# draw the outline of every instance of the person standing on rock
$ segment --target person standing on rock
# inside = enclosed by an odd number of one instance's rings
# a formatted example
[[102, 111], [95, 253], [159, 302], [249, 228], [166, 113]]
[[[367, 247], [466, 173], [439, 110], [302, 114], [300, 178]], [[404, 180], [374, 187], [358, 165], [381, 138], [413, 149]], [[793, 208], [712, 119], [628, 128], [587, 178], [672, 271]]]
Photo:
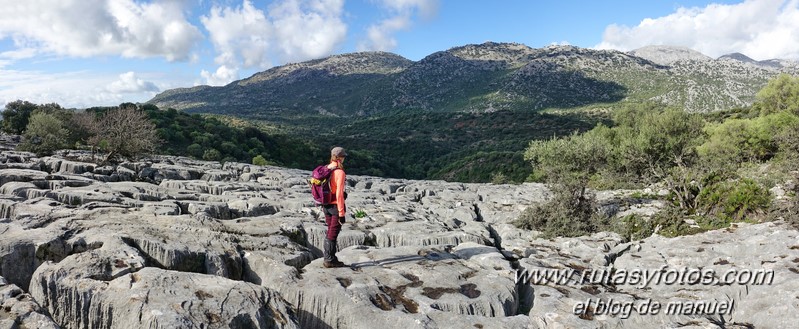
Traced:
[[343, 166], [343, 162], [347, 155], [346, 150], [341, 147], [334, 147], [331, 151], [331, 159], [328, 168], [334, 171], [330, 176], [330, 190], [333, 195], [331, 203], [322, 206], [327, 226], [326, 238], [324, 242], [324, 267], [328, 268], [335, 267], [342, 267], [347, 266], [336, 258], [337, 246], [337, 238], [345, 221], [346, 207], [345, 202], [346, 194], [345, 189], [346, 175]]

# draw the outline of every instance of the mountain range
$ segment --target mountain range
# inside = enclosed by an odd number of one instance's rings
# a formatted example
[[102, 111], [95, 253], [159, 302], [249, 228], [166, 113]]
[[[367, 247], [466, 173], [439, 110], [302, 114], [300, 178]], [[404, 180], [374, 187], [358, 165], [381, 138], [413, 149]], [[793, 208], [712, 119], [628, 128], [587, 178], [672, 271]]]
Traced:
[[608, 113], [619, 108], [654, 102], [664, 103], [695, 112], [707, 112], [748, 106], [768, 80], [782, 73], [799, 74], [799, 63], [783, 60], [756, 61], [741, 54], [730, 54], [714, 59], [687, 48], [651, 46], [628, 52], [588, 49], [569, 46], [552, 46], [536, 49], [521, 44], [488, 42], [436, 52], [418, 61], [412, 61], [395, 54], [384, 52], [366, 52], [346, 54], [275, 67], [221, 87], [203, 86], [167, 90], [148, 101], [160, 108], [173, 108], [195, 113], [219, 114], [247, 119], [278, 133], [307, 141], [309, 149], [327, 150], [334, 145], [343, 145], [351, 149], [348, 172], [377, 176], [416, 179], [440, 179], [465, 182], [511, 181], [520, 182], [528, 178], [533, 169], [523, 158], [523, 152], [530, 142], [587, 130], [608, 119]]
[[799, 74], [799, 63], [785, 60], [756, 61], [738, 52], [714, 59], [685, 47], [649, 46], [628, 52], [589, 49], [570, 46], [552, 46], [536, 49], [521, 44], [488, 42], [482, 44], [468, 45], [434, 53], [418, 61], [412, 61], [395, 54], [384, 52], [365, 52], [336, 55], [325, 58], [275, 67], [221, 87], [201, 86], [168, 90], [157, 95], [148, 102], [163, 108], [169, 107], [194, 112], [229, 114], [255, 118], [268, 118], [315, 114], [334, 116], [368, 116], [406, 110], [421, 110], [429, 112], [471, 112], [482, 113], [500, 110], [526, 110], [561, 109], [600, 106], [621, 102], [660, 101], [692, 111], [712, 111], [750, 105], [757, 91], [771, 78], [781, 73]]

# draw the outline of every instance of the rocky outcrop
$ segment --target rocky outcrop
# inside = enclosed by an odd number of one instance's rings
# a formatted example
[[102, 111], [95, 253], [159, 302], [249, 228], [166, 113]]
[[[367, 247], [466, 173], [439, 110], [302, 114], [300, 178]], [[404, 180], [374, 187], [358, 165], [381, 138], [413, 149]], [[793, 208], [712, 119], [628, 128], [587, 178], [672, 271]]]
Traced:
[[16, 285], [10, 284], [2, 277], [0, 277], [0, 328], [27, 328], [56, 329], [60, 328], [46, 313], [34, 299], [30, 294], [26, 293]]
[[[630, 243], [610, 232], [577, 238], [539, 239], [537, 233], [518, 229], [510, 223], [528, 206], [549, 199], [549, 191], [541, 184], [487, 185], [389, 179], [348, 175], [348, 206], [350, 214], [338, 241], [340, 259], [351, 266], [326, 270], [319, 259], [326, 228], [322, 214], [312, 204], [305, 181], [308, 171], [234, 163], [224, 165], [175, 157], [162, 157], [110, 166], [93, 165], [90, 154], [75, 152], [44, 158], [21, 152], [0, 152], [0, 168], [0, 268], [0, 324], [4, 328], [142, 328], [426, 328], [723, 327], [790, 327], [796, 311], [799, 232], [781, 223], [743, 224], [729, 229], [672, 239], [655, 236]], [[719, 278], [730, 271], [761, 270], [774, 275], [768, 284], [713, 281], [688, 284], [674, 284], [603, 280], [602, 275], [645, 270], [662, 274], [680, 270], [714, 271], [708, 278]], [[632, 212], [648, 214], [663, 205], [657, 201], [629, 205], [614, 201], [622, 192], [598, 195], [610, 212], [622, 215]], [[626, 312], [625, 305], [637, 307], [646, 302], [691, 307], [676, 314]], [[551, 271], [570, 271], [572, 280], [557, 281]], [[721, 302], [734, 303], [732, 310], [718, 310]], [[551, 273], [546, 281], [529, 273]], [[711, 301], [717, 303], [711, 313], [705, 309]], [[705, 304], [700, 313], [694, 305]]]

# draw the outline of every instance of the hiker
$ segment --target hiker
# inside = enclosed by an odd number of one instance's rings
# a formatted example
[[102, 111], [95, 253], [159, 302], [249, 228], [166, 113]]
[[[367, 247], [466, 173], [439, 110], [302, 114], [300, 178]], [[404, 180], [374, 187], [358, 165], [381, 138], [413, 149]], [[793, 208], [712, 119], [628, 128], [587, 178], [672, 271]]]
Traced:
[[324, 242], [324, 267], [328, 268], [335, 267], [347, 266], [336, 258], [337, 247], [337, 238], [345, 221], [346, 206], [345, 201], [346, 196], [345, 191], [345, 185], [346, 175], [343, 169], [343, 162], [347, 155], [345, 149], [341, 147], [334, 147], [331, 151], [331, 158], [327, 168], [333, 170], [329, 179], [331, 200], [328, 204], [322, 205], [324, 215], [327, 226], [327, 231], [326, 238]]

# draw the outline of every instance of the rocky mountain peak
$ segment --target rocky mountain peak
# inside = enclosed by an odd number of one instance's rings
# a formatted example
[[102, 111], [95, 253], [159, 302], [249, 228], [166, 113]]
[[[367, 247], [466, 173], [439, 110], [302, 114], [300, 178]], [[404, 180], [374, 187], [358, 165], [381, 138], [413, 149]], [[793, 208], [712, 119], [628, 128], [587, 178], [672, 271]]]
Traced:
[[390, 74], [400, 72], [414, 63], [412, 61], [393, 53], [377, 51], [370, 51], [335, 55], [320, 59], [297, 63], [293, 63], [275, 67], [263, 72], [258, 73], [247, 79], [241, 80], [238, 84], [242, 86], [254, 83], [271, 80], [288, 76], [299, 71], [310, 71], [323, 72], [329, 75], [374, 74]]
[[501, 61], [513, 64], [518, 64], [522, 62], [532, 54], [535, 50], [521, 43], [499, 43], [490, 41], [480, 44], [473, 44], [452, 48], [446, 52], [450, 54], [465, 60]]
[[720, 60], [736, 60], [742, 62], [748, 63], [752, 63], [756, 62], [755, 60], [743, 54], [737, 52], [735, 53], [727, 54], [722, 56], [717, 59]]
[[708, 61], [713, 59], [697, 51], [685, 47], [654, 45], [652, 46], [646, 46], [629, 52], [631, 55], [646, 59], [660, 65], [671, 65], [678, 61]]

